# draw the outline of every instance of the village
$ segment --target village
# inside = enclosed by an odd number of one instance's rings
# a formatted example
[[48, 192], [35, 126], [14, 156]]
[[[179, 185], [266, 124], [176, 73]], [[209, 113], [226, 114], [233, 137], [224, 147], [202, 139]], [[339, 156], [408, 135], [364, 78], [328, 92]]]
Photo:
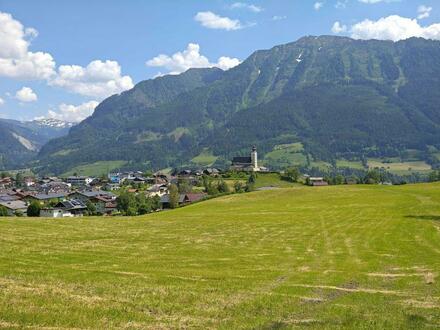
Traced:
[[[138, 171], [110, 172], [106, 176], [94, 177], [75, 175], [66, 177], [44, 176], [24, 176], [19, 172], [14, 176], [7, 173], [1, 173], [0, 182], [0, 216], [23, 216], [57, 218], [88, 216], [138, 215], [185, 206], [200, 201], [225, 194], [249, 192], [253, 190], [257, 175], [262, 175], [272, 173], [266, 168], [258, 165], [258, 157], [256, 147], [252, 147], [249, 157], [234, 157], [229, 169], [208, 168], [197, 170], [186, 169], [174, 171], [168, 174], [160, 172], [155, 173]], [[329, 184], [321, 177], [311, 177], [303, 174], [302, 178], [304, 183], [311, 186], [325, 186]], [[298, 169], [293, 169], [294, 173], [275, 173], [293, 182], [297, 182], [300, 175]], [[269, 189], [272, 187], [261, 187], [258, 189]]]

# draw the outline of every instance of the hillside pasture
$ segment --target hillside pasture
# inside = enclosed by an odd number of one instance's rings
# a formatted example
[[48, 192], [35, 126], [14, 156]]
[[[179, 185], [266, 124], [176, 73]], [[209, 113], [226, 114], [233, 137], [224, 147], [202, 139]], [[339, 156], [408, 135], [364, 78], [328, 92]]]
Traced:
[[114, 161], [100, 161], [93, 163], [81, 165], [77, 166], [66, 172], [61, 175], [63, 177], [74, 175], [76, 173], [77, 175], [92, 176], [99, 177], [97, 176], [105, 175], [111, 171], [115, 170], [124, 166], [128, 162], [121, 160]]
[[298, 187], [226, 196], [179, 209], [140, 217], [112, 218], [46, 219], [6, 218], [0, 220], [0, 328], [106, 328], [149, 329], [287, 329], [291, 328], [330, 329], [434, 329], [440, 326], [440, 184], [421, 184], [401, 186], [360, 186]]
[[381, 168], [385, 169], [390, 172], [396, 174], [408, 174], [412, 172], [425, 173], [429, 173], [432, 169], [430, 165], [423, 161], [414, 161], [398, 162], [400, 161], [385, 162], [379, 159], [368, 159], [368, 166], [370, 169], [377, 168]]

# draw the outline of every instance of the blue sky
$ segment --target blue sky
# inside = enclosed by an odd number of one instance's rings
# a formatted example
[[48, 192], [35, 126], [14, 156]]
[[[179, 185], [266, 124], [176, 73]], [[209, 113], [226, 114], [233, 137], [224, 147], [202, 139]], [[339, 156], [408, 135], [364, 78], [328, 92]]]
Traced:
[[182, 72], [190, 67], [219, 66], [224, 69], [237, 65], [254, 51], [293, 41], [305, 35], [343, 35], [363, 39], [375, 38], [395, 41], [413, 36], [440, 40], [440, 2], [432, 0], [317, 0], [237, 1], [214, 0], [210, 1], [174, 0], [143, 1], [139, 0], [122, 1], [102, 0], [48, 1], [0, 0], [0, 117], [28, 120], [38, 117], [50, 117], [72, 121], [78, 121], [91, 114], [98, 103], [106, 97], [130, 88], [137, 82], [163, 74]]

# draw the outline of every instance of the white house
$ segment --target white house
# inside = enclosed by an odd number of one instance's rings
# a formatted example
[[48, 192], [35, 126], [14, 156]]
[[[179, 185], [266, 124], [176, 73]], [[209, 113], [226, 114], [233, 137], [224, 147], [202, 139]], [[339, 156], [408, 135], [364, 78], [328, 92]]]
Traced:
[[67, 178], [66, 179], [66, 183], [77, 186], [88, 185], [95, 179], [90, 177], [84, 176], [71, 176]]
[[40, 210], [40, 217], [55, 218], [73, 217], [74, 216], [70, 211], [59, 208], [45, 208]]

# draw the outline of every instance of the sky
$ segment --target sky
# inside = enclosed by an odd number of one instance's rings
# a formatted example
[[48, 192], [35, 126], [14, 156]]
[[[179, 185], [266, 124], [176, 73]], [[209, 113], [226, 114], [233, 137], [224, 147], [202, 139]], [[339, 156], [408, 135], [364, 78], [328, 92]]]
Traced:
[[403, 40], [413, 36], [440, 40], [440, 0], [273, 0], [269, 1], [183, 0], [32, 0], [0, 0], [0, 117], [21, 120], [48, 118], [77, 122], [92, 114], [96, 106], [105, 98], [131, 88], [138, 82], [167, 74], [178, 74], [192, 67], [219, 67], [224, 70], [234, 67], [255, 51], [294, 41], [306, 35], [338, 35], [361, 39]]

